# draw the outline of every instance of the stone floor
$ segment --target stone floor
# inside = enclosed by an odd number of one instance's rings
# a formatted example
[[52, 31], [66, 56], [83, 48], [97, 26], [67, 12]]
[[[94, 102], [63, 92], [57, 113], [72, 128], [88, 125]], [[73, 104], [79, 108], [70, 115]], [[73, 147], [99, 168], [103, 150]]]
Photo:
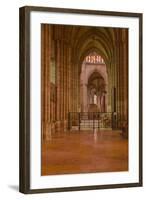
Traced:
[[117, 131], [85, 131], [77, 132], [79, 131], [71, 131], [73, 132], [59, 133], [54, 135], [47, 141], [42, 144], [42, 162], [41, 171], [42, 175], [68, 174], [81, 173], [105, 172], [128, 171], [128, 140], [122, 137], [121, 133]]

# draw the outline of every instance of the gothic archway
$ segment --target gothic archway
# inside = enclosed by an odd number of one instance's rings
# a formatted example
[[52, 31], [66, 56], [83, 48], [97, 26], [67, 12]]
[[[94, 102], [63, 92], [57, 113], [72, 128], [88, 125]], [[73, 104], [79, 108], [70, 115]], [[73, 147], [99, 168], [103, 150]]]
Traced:
[[106, 102], [106, 95], [107, 91], [106, 90], [106, 86], [104, 78], [96, 71], [92, 73], [88, 80], [87, 90], [88, 98], [88, 112], [106, 112], [107, 108]]
[[84, 60], [82, 64], [80, 78], [80, 97], [81, 111], [84, 112], [106, 112], [107, 110], [107, 93], [108, 89], [107, 87], [108, 83], [108, 79], [106, 65], [103, 58], [98, 54], [96, 52], [92, 52], [84, 58]]

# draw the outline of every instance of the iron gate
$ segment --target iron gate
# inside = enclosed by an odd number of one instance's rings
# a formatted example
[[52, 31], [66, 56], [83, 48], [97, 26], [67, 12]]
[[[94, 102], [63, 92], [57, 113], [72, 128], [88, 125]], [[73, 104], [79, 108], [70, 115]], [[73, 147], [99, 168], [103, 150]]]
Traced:
[[68, 126], [69, 130], [78, 130], [101, 129], [106, 129], [113, 128], [114, 126], [114, 117], [112, 112], [69, 112], [68, 115]]

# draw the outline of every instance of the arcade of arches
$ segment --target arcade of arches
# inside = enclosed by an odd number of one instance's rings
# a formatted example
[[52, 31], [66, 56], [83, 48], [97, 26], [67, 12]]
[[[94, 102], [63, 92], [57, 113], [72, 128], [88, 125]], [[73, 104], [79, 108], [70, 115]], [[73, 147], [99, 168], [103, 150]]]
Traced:
[[[108, 131], [104, 130], [102, 139], [109, 138], [110, 133], [112, 139], [108, 142], [118, 141], [120, 155], [124, 156], [120, 159], [125, 161], [124, 165], [122, 160], [117, 166], [107, 170], [103, 169], [99, 169], [99, 171], [110, 171], [127, 170], [128, 162], [128, 149], [127, 145], [128, 129], [128, 29], [120, 28], [88, 27], [83, 26], [61, 25], [54, 25], [42, 24], [41, 29], [41, 101], [41, 114], [42, 136], [42, 142], [44, 145], [42, 148], [42, 162], [44, 163], [43, 174], [49, 174], [49, 172], [45, 171], [47, 167], [47, 148], [54, 149], [49, 146], [54, 144], [50, 143], [51, 139], [59, 137], [59, 134], [63, 133], [63, 138], [74, 137], [72, 140], [76, 141], [78, 136], [81, 138], [87, 135], [89, 130], [84, 129], [84, 131], [72, 130], [68, 130], [70, 117], [69, 113], [97, 113], [112, 113], [113, 126]], [[71, 173], [81, 171], [75, 170], [70, 170]], [[122, 138], [121, 134], [127, 136]], [[54, 171], [55, 174], [60, 172]], [[124, 130], [122, 134], [120, 130]], [[121, 149], [125, 149], [123, 153]], [[56, 155], [52, 152], [53, 155]]]

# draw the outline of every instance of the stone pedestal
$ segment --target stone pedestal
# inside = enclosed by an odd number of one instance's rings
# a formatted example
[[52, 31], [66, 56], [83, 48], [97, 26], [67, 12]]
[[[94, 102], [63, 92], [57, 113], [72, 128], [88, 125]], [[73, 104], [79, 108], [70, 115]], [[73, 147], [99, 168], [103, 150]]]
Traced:
[[51, 133], [52, 135], [51, 128], [51, 124], [46, 122], [42, 123], [42, 130], [43, 135], [42, 138], [43, 136], [42, 140], [44, 141], [48, 141], [47, 140], [51, 139]]

